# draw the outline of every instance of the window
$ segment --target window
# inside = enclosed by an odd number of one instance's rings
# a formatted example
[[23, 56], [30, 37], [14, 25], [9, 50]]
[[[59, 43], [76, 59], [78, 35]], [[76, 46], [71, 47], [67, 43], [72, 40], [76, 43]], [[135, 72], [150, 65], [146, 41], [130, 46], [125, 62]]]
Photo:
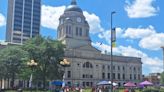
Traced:
[[71, 71], [68, 71], [68, 73], [67, 77], [70, 78], [71, 78]]
[[118, 70], [120, 70], [120, 67], [118, 65]]
[[132, 78], [132, 74], [130, 74], [130, 81]]
[[69, 32], [69, 26], [67, 24], [66, 29], [66, 34], [70, 33]]
[[108, 73], [108, 79], [110, 79], [110, 73]]
[[21, 36], [21, 34], [15, 33], [12, 34], [15, 36]]
[[87, 62], [83, 64], [83, 68], [93, 68], [92, 64], [89, 62]]
[[82, 36], [82, 28], [78, 28], [80, 29], [79, 32], [79, 36]]
[[135, 66], [133, 70], [136, 71], [136, 70]]
[[84, 73], [82, 77], [85, 78], [85, 77]]
[[90, 78], [93, 78], [93, 75], [90, 75]]
[[70, 81], [66, 83], [69, 84], [67, 85], [71, 86], [71, 82]]
[[78, 27], [76, 27], [76, 35], [77, 37], [79, 33], [78, 32]]
[[113, 70], [115, 70], [115, 66], [113, 66]]
[[89, 86], [93, 86], [93, 82], [90, 82], [91, 85]]
[[83, 82], [83, 87], [85, 87], [85, 82]]
[[134, 80], [136, 80], [136, 74], [134, 74]]
[[125, 69], [123, 65], [123, 67], [123, 72]]
[[71, 31], [71, 26], [69, 26], [69, 34], [73, 33]]
[[79, 67], [80, 65], [78, 62], [77, 66]]
[[118, 79], [120, 79], [120, 73], [118, 73]]
[[71, 26], [67, 25], [66, 28], [66, 34], [71, 34]]
[[110, 70], [110, 65], [108, 65], [108, 70]]
[[115, 73], [113, 73], [113, 79], [115, 79]]
[[89, 86], [90, 82], [86, 82], [86, 86]]
[[122, 75], [124, 81], [125, 78], [125, 74]]
[[78, 27], [76, 27], [76, 36], [82, 36], [82, 28]]
[[102, 69], [104, 70], [105, 69], [105, 65], [102, 65]]
[[89, 68], [90, 67], [90, 63], [88, 61], [86, 64], [86, 68]]
[[105, 73], [102, 73], [102, 79], [105, 79]]

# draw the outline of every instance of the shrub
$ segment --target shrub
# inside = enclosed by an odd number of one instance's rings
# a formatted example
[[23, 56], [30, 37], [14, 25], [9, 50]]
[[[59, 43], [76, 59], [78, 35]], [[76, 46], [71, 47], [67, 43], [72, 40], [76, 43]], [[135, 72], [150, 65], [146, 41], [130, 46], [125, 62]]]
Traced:
[[159, 90], [158, 89], [146, 88], [148, 89], [144, 89], [143, 92], [159, 92]]

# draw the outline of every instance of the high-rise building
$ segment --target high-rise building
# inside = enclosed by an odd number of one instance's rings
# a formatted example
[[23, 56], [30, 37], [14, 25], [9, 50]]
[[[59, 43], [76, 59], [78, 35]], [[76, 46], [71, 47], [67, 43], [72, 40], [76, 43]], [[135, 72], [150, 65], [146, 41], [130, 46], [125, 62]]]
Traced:
[[41, 7], [41, 0], [8, 0], [8, 11], [7, 20], [6, 37], [6, 41], [12, 43], [18, 43], [22, 44], [28, 39], [34, 37], [39, 34], [40, 29]]

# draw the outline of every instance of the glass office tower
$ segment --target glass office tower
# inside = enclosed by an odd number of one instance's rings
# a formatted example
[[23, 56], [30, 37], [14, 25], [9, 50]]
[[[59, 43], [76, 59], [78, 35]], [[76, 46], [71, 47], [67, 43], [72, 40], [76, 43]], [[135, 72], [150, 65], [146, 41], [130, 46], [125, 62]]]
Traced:
[[12, 43], [18, 43], [23, 44], [27, 39], [37, 36], [35, 35], [39, 35], [40, 29], [41, 12], [41, 0], [8, 0], [8, 11], [7, 20], [6, 37], [6, 41]]

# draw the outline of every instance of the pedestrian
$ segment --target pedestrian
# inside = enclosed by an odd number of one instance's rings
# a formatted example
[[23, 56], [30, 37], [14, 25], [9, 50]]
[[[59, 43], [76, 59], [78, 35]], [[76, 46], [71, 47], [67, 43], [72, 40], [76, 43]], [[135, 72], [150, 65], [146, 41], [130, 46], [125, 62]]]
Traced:
[[129, 92], [127, 88], [123, 90], [125, 91], [123, 92]]
[[135, 91], [132, 87], [131, 92], [135, 92]]

